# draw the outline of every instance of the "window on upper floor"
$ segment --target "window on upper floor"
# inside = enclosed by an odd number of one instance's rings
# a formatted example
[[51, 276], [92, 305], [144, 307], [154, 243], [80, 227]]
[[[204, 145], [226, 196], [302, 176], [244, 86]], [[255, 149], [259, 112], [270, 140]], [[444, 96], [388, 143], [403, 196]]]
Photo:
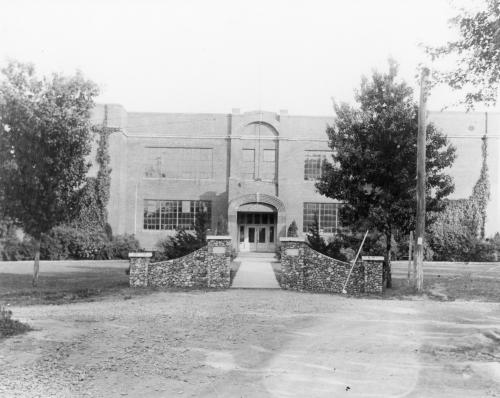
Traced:
[[146, 230], [172, 230], [182, 228], [186, 230], [194, 230], [195, 215], [201, 212], [206, 212], [209, 226], [211, 221], [211, 201], [185, 200], [144, 200], [144, 217], [143, 228]]
[[315, 214], [318, 218], [320, 232], [327, 233], [334, 233], [338, 232], [340, 228], [339, 217], [339, 210], [340, 204], [334, 203], [319, 203], [305, 202], [303, 210], [303, 232], [308, 232], [314, 221]]
[[212, 148], [187, 147], [164, 147], [162, 148], [146, 148], [147, 153], [146, 155], [148, 160], [145, 169], [145, 178], [151, 178], [184, 179], [190, 180], [209, 179], [213, 178], [213, 152]]
[[329, 159], [328, 156], [331, 152], [330, 151], [310, 150], [305, 151], [304, 170], [304, 180], [315, 180], [319, 179], [322, 175], [323, 164]]
[[242, 156], [241, 173], [242, 178], [248, 180], [253, 180], [255, 177], [255, 149], [251, 148], [244, 148], [242, 152]]
[[263, 149], [262, 154], [262, 160], [260, 164], [260, 179], [267, 181], [274, 181], [276, 172], [276, 149]]

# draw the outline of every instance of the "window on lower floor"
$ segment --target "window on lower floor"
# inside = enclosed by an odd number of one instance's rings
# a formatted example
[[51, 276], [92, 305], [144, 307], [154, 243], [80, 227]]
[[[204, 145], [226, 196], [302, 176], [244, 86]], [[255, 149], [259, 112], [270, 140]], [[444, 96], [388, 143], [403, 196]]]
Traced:
[[194, 230], [194, 224], [197, 214], [201, 212], [207, 212], [208, 225], [210, 225], [211, 219], [211, 201], [181, 200], [144, 200], [144, 219], [143, 228], [147, 230], [172, 230], [182, 228], [186, 230]]
[[336, 233], [340, 228], [338, 213], [340, 204], [332, 203], [313, 203], [309, 202], [304, 204], [303, 215], [303, 231], [308, 232], [314, 221], [315, 214], [318, 219], [320, 232], [327, 233]]

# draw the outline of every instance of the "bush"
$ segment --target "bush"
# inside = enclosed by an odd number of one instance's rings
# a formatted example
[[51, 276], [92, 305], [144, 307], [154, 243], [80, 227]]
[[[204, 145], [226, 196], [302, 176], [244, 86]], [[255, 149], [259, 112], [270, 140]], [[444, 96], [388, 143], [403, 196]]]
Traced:
[[153, 261], [163, 261], [181, 257], [190, 253], [204, 246], [207, 243], [201, 241], [193, 234], [180, 228], [174, 236], [169, 236], [160, 240], [156, 245], [159, 250], [155, 252]]
[[18, 334], [23, 333], [31, 329], [29, 325], [23, 323], [17, 320], [12, 319], [12, 312], [4, 306], [0, 304], [0, 338], [2, 338]]
[[298, 237], [298, 228], [296, 223], [294, 219], [291, 224], [289, 226], [287, 232], [287, 237]]
[[193, 233], [187, 231], [179, 228], [174, 236], [169, 236], [159, 241], [156, 245], [159, 250], [154, 253], [153, 261], [162, 261], [181, 257], [190, 253], [206, 245], [206, 233], [209, 223], [208, 217], [206, 212], [198, 212], [193, 225]]
[[121, 259], [128, 259], [128, 252], [135, 252], [141, 250], [140, 245], [138, 241], [133, 234], [116, 235], [110, 243], [111, 254], [110, 258]]
[[2, 261], [17, 261], [30, 260], [34, 259], [34, 246], [31, 240], [26, 236], [22, 241], [16, 236], [10, 236], [0, 242], [0, 256]]
[[118, 258], [127, 260], [129, 251], [135, 251], [140, 250], [140, 245], [133, 235], [128, 234], [115, 236], [112, 240], [109, 240], [107, 231], [88, 231], [68, 226], [61, 226], [52, 229], [49, 234], [44, 235], [41, 242], [41, 258], [53, 260], [76, 259], [84, 259], [101, 260]]

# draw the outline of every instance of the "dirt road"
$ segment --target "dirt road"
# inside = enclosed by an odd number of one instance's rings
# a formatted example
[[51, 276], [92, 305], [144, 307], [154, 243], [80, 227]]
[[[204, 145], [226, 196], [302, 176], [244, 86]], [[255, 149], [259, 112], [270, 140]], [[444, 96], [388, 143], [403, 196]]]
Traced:
[[231, 290], [222, 292], [157, 293], [127, 300], [119, 296], [99, 302], [54, 306], [34, 306], [13, 308], [15, 317], [30, 322], [36, 331], [0, 342], [0, 396], [173, 397], [500, 397], [500, 307], [499, 303], [415, 301], [346, 298], [339, 296], [299, 293], [276, 290]]

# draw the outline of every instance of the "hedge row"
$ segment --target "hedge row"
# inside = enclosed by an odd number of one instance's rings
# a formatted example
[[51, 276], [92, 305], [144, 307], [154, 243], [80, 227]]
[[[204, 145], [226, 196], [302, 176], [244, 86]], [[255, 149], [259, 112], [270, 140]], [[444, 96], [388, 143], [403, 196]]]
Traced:
[[[125, 234], [111, 237], [103, 231], [87, 231], [67, 226], [61, 226], [53, 229], [42, 237], [40, 249], [40, 256], [42, 260], [90, 259], [95, 260], [118, 259], [128, 259], [128, 252], [140, 250], [139, 242], [135, 239], [134, 235]], [[31, 239], [27, 238], [21, 241], [15, 236], [10, 236], [0, 243], [0, 255], [2, 260], [30, 260], [34, 258], [34, 245]]]

